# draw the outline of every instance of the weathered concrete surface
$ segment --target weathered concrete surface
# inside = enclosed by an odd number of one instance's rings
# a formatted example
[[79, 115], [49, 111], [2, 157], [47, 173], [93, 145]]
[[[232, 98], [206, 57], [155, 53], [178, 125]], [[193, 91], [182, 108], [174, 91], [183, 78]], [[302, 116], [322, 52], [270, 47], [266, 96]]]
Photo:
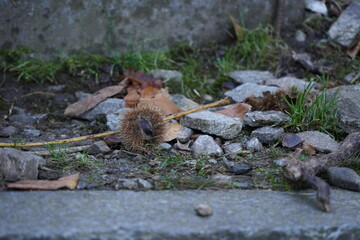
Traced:
[[[144, 48], [162, 48], [167, 45], [176, 42], [201, 43], [205, 42], [223, 40], [229, 37], [227, 32], [231, 27], [231, 23], [227, 15], [227, 11], [239, 20], [241, 15], [247, 27], [253, 27], [263, 23], [269, 23], [273, 21], [275, 14], [276, 0], [232, 0], [214, 1], [194, 0], [190, 1], [148, 0], [106, 0], [81, 1], [75, 0], [54, 1], [40, 0], [34, 1], [26, 0], [18, 1], [0, 0], [0, 48], [6, 48], [26, 45], [48, 56], [66, 55], [79, 51], [86, 51], [98, 53], [103, 53], [108, 55], [129, 50], [129, 46], [135, 47], [144, 44]], [[303, 1], [286, 0], [284, 24], [289, 25], [295, 25], [301, 21], [304, 5]]]
[[[0, 192], [0, 239], [72, 239], [192, 239], [245, 239], [270, 240], [293, 239], [341, 239], [354, 240], [360, 238], [360, 219], [359, 215], [360, 201], [359, 193], [332, 189], [332, 213], [325, 213], [320, 211], [315, 203], [315, 193], [311, 191], [296, 193], [290, 192], [257, 191], [247, 190], [215, 191], [152, 191], [144, 192], [122, 191], [69, 191], [47, 192]], [[206, 219], [195, 215], [194, 208], [201, 203], [207, 204], [213, 209], [214, 214]]]

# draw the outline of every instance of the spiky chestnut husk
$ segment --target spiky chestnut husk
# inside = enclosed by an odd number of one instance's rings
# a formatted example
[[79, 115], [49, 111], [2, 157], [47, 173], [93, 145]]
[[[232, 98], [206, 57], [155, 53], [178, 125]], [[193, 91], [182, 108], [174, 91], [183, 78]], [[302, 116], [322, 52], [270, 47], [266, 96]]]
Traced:
[[121, 132], [121, 139], [123, 144], [127, 149], [140, 152], [144, 152], [152, 149], [163, 141], [164, 137], [165, 129], [165, 121], [163, 120], [163, 116], [161, 112], [155, 109], [140, 106], [132, 109], [125, 113], [122, 122], [120, 130]]

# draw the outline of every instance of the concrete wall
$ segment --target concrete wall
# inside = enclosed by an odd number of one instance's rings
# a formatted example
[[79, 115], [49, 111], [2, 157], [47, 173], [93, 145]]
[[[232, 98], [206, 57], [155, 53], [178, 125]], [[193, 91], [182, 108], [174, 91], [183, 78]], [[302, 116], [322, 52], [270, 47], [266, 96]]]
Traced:
[[[228, 38], [227, 30], [231, 29], [231, 24], [227, 16], [227, 11], [239, 19], [241, 15], [247, 27], [253, 27], [261, 23], [273, 22], [277, 0], [58, 0], [0, 0], [0, 48], [10, 48], [22, 45], [28, 46], [46, 56], [68, 55], [78, 51], [101, 53], [109, 55], [118, 52], [124, 52], [131, 46], [137, 47], [144, 44], [146, 48], [162, 48], [175, 42], [184, 41], [196, 44], [212, 41], [220, 41]], [[303, 9], [303, 0], [286, 0], [285, 15], [286, 24], [298, 23], [302, 17]]]

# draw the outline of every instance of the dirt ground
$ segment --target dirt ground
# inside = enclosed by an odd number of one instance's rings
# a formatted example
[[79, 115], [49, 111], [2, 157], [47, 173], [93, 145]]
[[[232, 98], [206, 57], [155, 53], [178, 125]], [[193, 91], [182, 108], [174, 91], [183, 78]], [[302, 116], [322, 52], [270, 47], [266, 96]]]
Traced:
[[[266, 146], [265, 150], [255, 153], [246, 153], [229, 160], [237, 164], [248, 164], [252, 169], [245, 174], [237, 175], [228, 170], [221, 157], [209, 158], [211, 157], [195, 158], [190, 154], [173, 149], [160, 149], [154, 153], [144, 154], [138, 154], [132, 153], [121, 147], [114, 148], [111, 152], [92, 155], [85, 153], [68, 153], [64, 150], [59, 154], [54, 153], [44, 157], [48, 163], [40, 169], [39, 179], [55, 179], [76, 172], [81, 172], [81, 179], [77, 189], [120, 189], [124, 188], [137, 189], [207, 189], [228, 188], [261, 189], [270, 188], [280, 190], [286, 190], [291, 188], [282, 177], [282, 168], [272, 162], [283, 157], [290, 152], [278, 145]], [[10, 125], [18, 129], [17, 133], [10, 138], [0, 138], [0, 142], [37, 142], [68, 138], [98, 133], [106, 131], [106, 121], [105, 116], [100, 116], [95, 120], [90, 122], [78, 119], [65, 117], [63, 113], [66, 107], [77, 100], [75, 92], [81, 91], [92, 93], [104, 87], [118, 83], [118, 78], [109, 76], [109, 66], [103, 66], [104, 70], [97, 82], [92, 78], [83, 78], [75, 77], [65, 72], [60, 75], [57, 84], [24, 83], [17, 80], [17, 75], [7, 72], [0, 91], [1, 100], [0, 113], [1, 117], [0, 128]], [[325, 68], [330, 68], [329, 72], [337, 85], [342, 79], [335, 80], [337, 71], [343, 66], [338, 57], [347, 58], [340, 49], [335, 49], [331, 46], [317, 48], [313, 45], [325, 36], [321, 29], [310, 34], [305, 42], [301, 43], [294, 41], [294, 29], [283, 31], [283, 37], [292, 51], [309, 53], [313, 60]], [[320, 70], [316, 69], [309, 70], [299, 63], [291, 59], [290, 50], [280, 58], [276, 74], [277, 76], [292, 75], [302, 78]], [[41, 135], [30, 134], [21, 130], [29, 127], [27, 123], [9, 121], [10, 117], [24, 111], [29, 114], [39, 116], [32, 126], [40, 131]], [[245, 129], [243, 135], [236, 140], [241, 141], [249, 136], [251, 129]], [[146, 180], [151, 185], [141, 184], [141, 180], [136, 180], [137, 185], [132, 182], [128, 182], [129, 178]], [[90, 140], [71, 144], [72, 146], [90, 144], [96, 140]], [[48, 148], [33, 148], [23, 149], [31, 151], [52, 149]], [[64, 145], [59, 148], [69, 148], [70, 145]], [[3, 186], [4, 181], [0, 179], [0, 185]], [[225, 176], [231, 176], [230, 180]]]

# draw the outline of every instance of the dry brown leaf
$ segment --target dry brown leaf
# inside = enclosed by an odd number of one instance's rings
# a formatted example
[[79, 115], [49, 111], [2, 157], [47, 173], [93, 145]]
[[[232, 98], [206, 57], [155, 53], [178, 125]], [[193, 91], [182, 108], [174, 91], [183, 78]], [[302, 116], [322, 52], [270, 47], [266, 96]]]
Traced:
[[124, 98], [125, 103], [125, 107], [129, 108], [133, 108], [139, 103], [140, 97], [140, 92], [136, 89], [134, 88], [130, 90], [128, 88], [128, 93]]
[[65, 177], [60, 178], [57, 180], [25, 180], [12, 183], [6, 183], [6, 187], [11, 189], [28, 190], [56, 190], [64, 188], [73, 189], [75, 189], [78, 183], [80, 175], [80, 173], [76, 173]]
[[180, 150], [187, 151], [191, 151], [190, 145], [192, 142], [193, 141], [189, 141], [186, 143], [185, 144], [180, 142], [181, 141], [176, 141], [178, 142], [174, 145]]
[[355, 47], [351, 49], [348, 49], [347, 51], [347, 55], [354, 59], [358, 54], [360, 50], [360, 40]]
[[181, 112], [181, 109], [175, 104], [169, 100], [168, 95], [169, 95], [166, 89], [161, 89], [154, 97], [142, 98], [141, 96], [139, 106], [143, 106], [156, 109], [163, 113], [164, 115], [168, 115], [176, 113]]
[[236, 19], [229, 13], [228, 14], [228, 15], [232, 23], [235, 33], [236, 37], [238, 41], [242, 40], [244, 37], [244, 33], [243, 29], [238, 23]]
[[166, 141], [166, 142], [174, 140], [181, 132], [183, 128], [183, 126], [175, 122], [174, 122], [166, 125], [166, 129], [164, 135], [164, 141]]
[[302, 148], [305, 152], [306, 153], [310, 155], [314, 155], [316, 152], [316, 150], [312, 145], [304, 143], [302, 146]]
[[119, 85], [110, 86], [102, 89], [94, 93], [89, 96], [82, 99], [74, 103], [69, 105], [65, 110], [64, 115], [67, 116], [78, 116], [87, 111], [93, 108], [106, 99], [121, 92], [125, 87], [127, 84], [127, 78], [126, 78], [121, 82], [120, 81]]
[[144, 89], [148, 87], [152, 87], [160, 89], [162, 88], [162, 81], [159, 79], [152, 76], [148, 75], [141, 71], [134, 71], [130, 69], [126, 69], [123, 74], [124, 79], [125, 78], [129, 78], [130, 82], [131, 82], [136, 85], [138, 85], [140, 89]]
[[244, 115], [251, 110], [251, 105], [244, 103], [236, 103], [238, 104], [234, 104], [234, 105], [224, 109], [216, 112], [227, 116], [235, 118], [241, 118], [239, 119], [243, 120]]

